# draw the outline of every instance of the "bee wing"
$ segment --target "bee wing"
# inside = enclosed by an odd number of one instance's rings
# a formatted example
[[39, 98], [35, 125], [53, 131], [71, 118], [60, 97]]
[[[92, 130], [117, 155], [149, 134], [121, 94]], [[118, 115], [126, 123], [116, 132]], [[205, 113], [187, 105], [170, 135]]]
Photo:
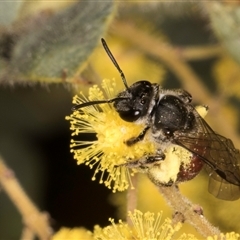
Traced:
[[208, 173], [210, 177], [209, 182], [209, 192], [215, 196], [219, 198], [228, 200], [232, 200], [236, 199], [240, 197], [240, 152], [234, 146], [231, 140], [224, 137], [214, 132], [206, 122], [203, 118], [201, 118], [195, 111], [196, 121], [196, 126], [193, 131], [187, 132], [181, 132], [176, 135], [174, 141], [177, 145], [181, 146], [186, 149], [195, 154], [207, 164], [206, 168]]
[[209, 174], [209, 178], [208, 191], [217, 198], [225, 200], [229, 200], [231, 201], [236, 200], [240, 198], [240, 186], [227, 182], [226, 180], [222, 178], [207, 165], [206, 164], [205, 168]]

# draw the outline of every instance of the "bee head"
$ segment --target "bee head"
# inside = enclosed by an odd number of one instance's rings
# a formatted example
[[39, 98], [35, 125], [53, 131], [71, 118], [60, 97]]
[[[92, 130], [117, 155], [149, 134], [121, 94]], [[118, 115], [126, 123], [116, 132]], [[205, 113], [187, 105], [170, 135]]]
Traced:
[[100, 104], [107, 103], [114, 103], [114, 107], [124, 121], [130, 122], [134, 122], [141, 119], [146, 116], [149, 111], [151, 104], [155, 91], [154, 83], [153, 85], [148, 81], [143, 80], [135, 83], [129, 87], [124, 74], [114, 57], [107, 45], [104, 39], [101, 39], [104, 48], [113, 63], [119, 72], [121, 76], [124, 85], [126, 89], [118, 94], [117, 97], [112, 99], [87, 102], [74, 106], [71, 110], [76, 110], [87, 106]]
[[154, 94], [154, 90], [153, 86], [150, 82], [146, 81], [138, 81], [132, 85], [127, 89], [126, 90], [119, 93], [115, 101], [114, 102], [114, 106], [116, 110], [119, 114], [122, 119], [128, 122], [134, 122], [146, 116], [152, 100]]

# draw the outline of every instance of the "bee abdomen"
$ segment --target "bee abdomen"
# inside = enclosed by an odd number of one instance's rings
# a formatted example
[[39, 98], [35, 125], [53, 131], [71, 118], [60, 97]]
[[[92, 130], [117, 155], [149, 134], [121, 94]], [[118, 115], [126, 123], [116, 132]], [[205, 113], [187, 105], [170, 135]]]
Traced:
[[196, 176], [198, 175], [198, 174], [201, 170], [204, 165], [204, 163], [197, 155], [193, 155], [191, 160], [189, 164], [185, 165], [183, 163], [180, 167], [179, 172], [177, 176], [177, 180], [175, 181], [180, 182], [187, 181], [192, 179]]

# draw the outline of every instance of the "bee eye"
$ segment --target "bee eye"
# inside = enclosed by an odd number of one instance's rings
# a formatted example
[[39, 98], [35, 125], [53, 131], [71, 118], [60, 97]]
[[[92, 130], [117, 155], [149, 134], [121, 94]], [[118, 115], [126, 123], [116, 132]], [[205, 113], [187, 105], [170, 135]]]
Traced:
[[136, 121], [139, 117], [140, 113], [140, 111], [136, 110], [137, 111], [129, 110], [131, 111], [127, 111], [119, 112], [120, 117], [124, 120], [128, 122], [132, 122]]
[[118, 99], [114, 103], [114, 107], [119, 114], [122, 119], [129, 122], [134, 122], [138, 120], [143, 117], [147, 117], [148, 109], [154, 93], [154, 89], [151, 83], [147, 81], [140, 81], [135, 83], [126, 90], [118, 94]]

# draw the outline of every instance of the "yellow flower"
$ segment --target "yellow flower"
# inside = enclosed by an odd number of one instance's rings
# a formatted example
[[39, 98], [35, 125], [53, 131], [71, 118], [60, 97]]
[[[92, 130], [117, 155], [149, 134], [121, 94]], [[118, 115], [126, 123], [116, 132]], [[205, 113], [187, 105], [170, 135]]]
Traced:
[[[104, 183], [108, 187], [113, 189], [113, 191], [123, 191], [129, 187], [130, 174], [133, 174], [133, 171], [129, 172], [129, 170], [124, 164], [132, 159], [134, 160], [138, 159], [147, 153], [153, 153], [157, 150], [153, 142], [143, 140], [132, 146], [127, 146], [124, 142], [132, 137], [138, 136], [144, 128], [144, 125], [126, 122], [121, 119], [112, 104], [105, 103], [107, 104], [101, 104], [89, 106], [80, 109], [80, 111], [74, 111], [70, 117], [65, 118], [70, 121], [71, 125], [72, 135], [75, 137], [82, 133], [91, 134], [95, 132], [97, 139], [93, 141], [79, 140], [75, 139], [71, 140], [71, 150], [74, 154], [74, 158], [77, 160], [78, 164], [86, 163], [91, 168], [96, 167], [93, 179], [95, 181], [97, 172], [101, 172], [100, 183]], [[117, 96], [115, 80], [103, 80], [102, 85], [102, 90], [96, 85], [89, 89], [89, 96], [85, 97], [81, 92], [80, 96], [75, 96], [73, 102], [75, 104], [97, 100], [109, 99]], [[105, 173], [108, 175], [105, 177]]]
[[[114, 219], [109, 219], [112, 224], [104, 228], [98, 227], [100, 226], [95, 226], [93, 234], [93, 238], [96, 240], [151, 240], [197, 240], [199, 239], [192, 234], [184, 233], [179, 236], [179, 231], [183, 224], [179, 222], [174, 224], [168, 217], [162, 222], [162, 212], [156, 214], [149, 212], [143, 213], [140, 211], [135, 209], [133, 213], [129, 211], [128, 216], [130, 220], [129, 225], [121, 220], [117, 223], [114, 222]], [[240, 235], [236, 233], [232, 232], [224, 234], [222, 233], [218, 236], [210, 236], [206, 238], [202, 237], [201, 239], [212, 240], [240, 240]]]
[[225, 94], [229, 96], [235, 96], [239, 98], [240, 96], [239, 92], [240, 84], [240, 73], [239, 64], [231, 58], [226, 56], [221, 58], [216, 62], [214, 67], [213, 68], [213, 74], [218, 84], [219, 89], [220, 87], [220, 92]]
[[93, 237], [91, 232], [83, 228], [75, 228], [71, 229], [63, 227], [56, 233], [55, 233], [51, 239], [52, 240], [83, 240], [81, 239], [88, 240], [93, 240]]
[[93, 235], [94, 235], [94, 239], [100, 240], [125, 240], [129, 239], [140, 240], [169, 240], [173, 239], [174, 234], [181, 228], [181, 223], [177, 223], [176, 225], [173, 225], [170, 219], [167, 218], [162, 224], [161, 221], [162, 213], [158, 213], [156, 217], [154, 213], [146, 212], [148, 213], [143, 213], [138, 210], [134, 210], [134, 212], [129, 212], [128, 216], [132, 223], [129, 225], [125, 223], [120, 220], [118, 224], [115, 223], [113, 219], [109, 219], [112, 225], [106, 227], [102, 229], [99, 226], [95, 227]]
[[[147, 154], [153, 155], [156, 154], [158, 146], [152, 139], [149, 133], [145, 135], [144, 139], [129, 147], [124, 143], [131, 138], [139, 135], [144, 129], [144, 124], [137, 124], [133, 122], [127, 122], [122, 120], [112, 104], [108, 103], [96, 104], [84, 107], [78, 111], [74, 111], [70, 117], [66, 117], [67, 120], [70, 120], [73, 139], [71, 141], [71, 149], [78, 164], [84, 163], [91, 168], [95, 167], [95, 171], [92, 180], [96, 180], [96, 174], [100, 172], [100, 183], [103, 183], [114, 192], [117, 190], [122, 191], [128, 188], [131, 183], [130, 175], [137, 171], [142, 171], [148, 174], [149, 178], [156, 184], [161, 183], [167, 183], [170, 181], [176, 181], [180, 166], [183, 165], [187, 166], [191, 159], [192, 154], [183, 148], [176, 145], [169, 146], [165, 151], [166, 158], [160, 163], [143, 170], [137, 167], [133, 169], [129, 169], [126, 163], [130, 163], [139, 159]], [[81, 92], [79, 96], [75, 96], [73, 102], [75, 104], [114, 98], [118, 93], [115, 81], [103, 80], [101, 89], [96, 85], [90, 88], [88, 97], [85, 97]], [[98, 139], [91, 141], [77, 139], [82, 133], [89, 134], [95, 134]], [[201, 110], [206, 108], [198, 108]]]
[[240, 234], [233, 232], [229, 233], [227, 233], [225, 234], [221, 233], [220, 236], [215, 236], [217, 235], [209, 237], [208, 236], [207, 240], [239, 240], [240, 238]]

